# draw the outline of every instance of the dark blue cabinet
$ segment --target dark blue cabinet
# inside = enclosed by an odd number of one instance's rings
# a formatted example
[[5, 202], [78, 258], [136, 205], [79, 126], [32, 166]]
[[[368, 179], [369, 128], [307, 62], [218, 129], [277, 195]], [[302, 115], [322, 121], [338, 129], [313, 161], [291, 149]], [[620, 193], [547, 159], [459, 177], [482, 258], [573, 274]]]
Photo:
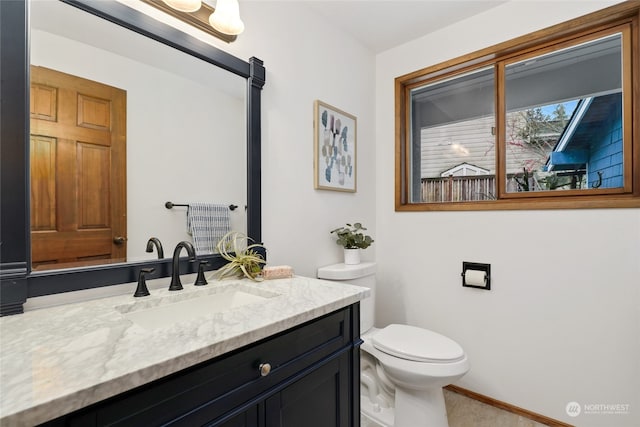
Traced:
[[[276, 427], [343, 427], [359, 425], [359, 304], [354, 304], [247, 346], [171, 375], [47, 423], [48, 426], [157, 426]], [[262, 364], [270, 364], [270, 371], [267, 375], [259, 369]]]

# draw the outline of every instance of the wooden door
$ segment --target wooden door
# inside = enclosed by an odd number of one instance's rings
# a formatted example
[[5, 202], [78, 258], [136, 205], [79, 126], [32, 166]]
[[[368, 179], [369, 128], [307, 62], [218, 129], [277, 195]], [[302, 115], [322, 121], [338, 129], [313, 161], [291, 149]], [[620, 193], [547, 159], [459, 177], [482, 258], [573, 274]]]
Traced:
[[126, 91], [82, 78], [41, 67], [31, 66], [30, 118], [31, 226], [32, 264], [33, 269], [69, 267], [126, 260]]

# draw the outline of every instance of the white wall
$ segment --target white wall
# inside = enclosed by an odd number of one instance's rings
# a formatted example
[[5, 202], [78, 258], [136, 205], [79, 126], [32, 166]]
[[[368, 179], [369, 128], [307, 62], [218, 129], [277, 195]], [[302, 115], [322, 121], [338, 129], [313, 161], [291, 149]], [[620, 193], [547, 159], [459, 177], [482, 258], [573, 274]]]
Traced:
[[[603, 8], [612, 2], [517, 2], [508, 3], [462, 22], [378, 55], [376, 59], [376, 184], [377, 258], [379, 266], [378, 326], [398, 321], [429, 328], [451, 337], [462, 345], [470, 357], [471, 371], [457, 383], [463, 387], [557, 419], [582, 426], [636, 426], [640, 425], [640, 233], [640, 210], [593, 210], [394, 213], [394, 78], [401, 75]], [[492, 264], [492, 291], [461, 288], [461, 261], [487, 262]], [[583, 404], [630, 404], [629, 415], [581, 415], [577, 418], [568, 417], [564, 408], [571, 400]]]
[[[241, 1], [241, 13], [246, 29], [236, 42], [221, 48], [244, 59], [255, 56], [263, 60], [267, 70], [266, 83], [262, 96], [262, 229], [270, 265], [287, 264], [293, 266], [297, 274], [315, 277], [317, 267], [342, 261], [342, 251], [329, 231], [346, 223], [361, 221], [375, 237], [375, 142], [373, 122], [374, 118], [374, 55], [346, 34], [332, 27], [331, 23], [311, 13], [305, 5], [295, 2]], [[347, 193], [314, 189], [313, 170], [313, 103], [316, 98], [357, 117], [357, 193]], [[364, 259], [374, 259], [377, 242], [363, 253]]]

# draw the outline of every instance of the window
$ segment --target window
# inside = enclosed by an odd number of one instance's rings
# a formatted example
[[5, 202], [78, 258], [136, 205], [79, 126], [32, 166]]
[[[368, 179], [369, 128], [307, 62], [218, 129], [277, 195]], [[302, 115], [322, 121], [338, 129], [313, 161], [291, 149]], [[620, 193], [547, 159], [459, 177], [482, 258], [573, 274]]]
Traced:
[[633, 84], [639, 82], [638, 61], [638, 5], [622, 4], [588, 16], [598, 25], [590, 28], [584, 18], [571, 22], [396, 79], [397, 154], [396, 165], [396, 210], [534, 209], [587, 207], [640, 207], [640, 145], [638, 141], [638, 99], [634, 99]]

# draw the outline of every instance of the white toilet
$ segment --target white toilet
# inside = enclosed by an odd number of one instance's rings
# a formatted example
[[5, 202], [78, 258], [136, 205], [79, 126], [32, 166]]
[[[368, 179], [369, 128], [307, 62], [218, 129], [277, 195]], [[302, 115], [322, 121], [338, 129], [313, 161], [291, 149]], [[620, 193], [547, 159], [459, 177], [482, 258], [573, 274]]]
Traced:
[[356, 265], [337, 264], [319, 268], [317, 272], [318, 278], [349, 283], [371, 289], [371, 296], [360, 302], [361, 337], [364, 342], [361, 347], [361, 407], [362, 415], [386, 427], [448, 427], [447, 418], [442, 387], [454, 382], [469, 370], [469, 363], [461, 346], [447, 337], [425, 329], [406, 325], [392, 324], [381, 329], [373, 328], [375, 300], [375, 263], [364, 262]]

